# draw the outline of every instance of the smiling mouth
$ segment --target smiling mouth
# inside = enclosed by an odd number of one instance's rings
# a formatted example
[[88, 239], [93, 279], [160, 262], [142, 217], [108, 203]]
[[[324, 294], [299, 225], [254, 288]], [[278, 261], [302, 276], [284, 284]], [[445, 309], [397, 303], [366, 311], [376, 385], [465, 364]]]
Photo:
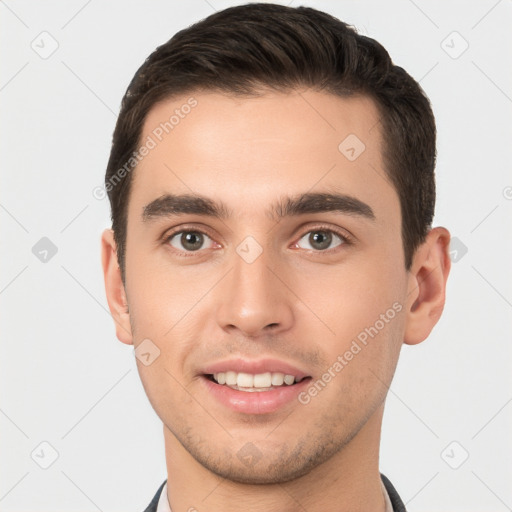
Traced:
[[279, 372], [267, 372], [259, 374], [253, 374], [242, 372], [228, 371], [211, 374], [205, 374], [205, 377], [216, 384], [230, 388], [234, 390], [248, 392], [260, 392], [269, 391], [286, 387], [290, 387], [312, 377], [297, 377], [293, 375]]

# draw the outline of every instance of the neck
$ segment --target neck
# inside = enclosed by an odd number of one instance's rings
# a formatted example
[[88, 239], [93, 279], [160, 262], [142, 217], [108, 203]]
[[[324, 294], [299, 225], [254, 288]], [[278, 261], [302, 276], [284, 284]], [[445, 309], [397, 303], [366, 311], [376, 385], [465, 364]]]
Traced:
[[164, 436], [168, 477], [167, 486], [168, 498], [172, 511], [195, 510], [202, 512], [230, 512], [242, 510], [273, 512], [294, 512], [298, 510], [317, 512], [328, 510], [340, 512], [385, 512], [385, 503], [379, 469], [379, 454], [380, 434], [384, 405], [381, 405], [361, 429], [337, 454], [302, 477], [283, 483], [253, 485], [235, 482], [220, 477], [199, 464], [184, 448], [168, 428], [164, 424]]

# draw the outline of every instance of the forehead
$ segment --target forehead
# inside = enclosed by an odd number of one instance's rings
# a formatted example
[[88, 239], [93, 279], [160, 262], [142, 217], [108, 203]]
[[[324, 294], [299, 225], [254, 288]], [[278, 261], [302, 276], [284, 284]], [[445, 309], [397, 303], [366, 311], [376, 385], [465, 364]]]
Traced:
[[160, 102], [151, 109], [144, 123], [140, 144], [151, 148], [139, 162], [134, 172], [128, 217], [141, 217], [143, 206], [165, 193], [195, 194], [219, 199], [238, 215], [250, 217], [265, 210], [266, 206], [284, 194], [291, 195], [317, 191], [334, 191], [356, 197], [380, 207], [398, 211], [398, 198], [384, 171], [382, 156], [381, 126], [378, 109], [372, 100], [365, 96], [342, 98], [327, 93], [310, 91], [293, 91], [286, 93], [266, 93], [258, 97], [241, 97], [211, 92], [192, 93]]

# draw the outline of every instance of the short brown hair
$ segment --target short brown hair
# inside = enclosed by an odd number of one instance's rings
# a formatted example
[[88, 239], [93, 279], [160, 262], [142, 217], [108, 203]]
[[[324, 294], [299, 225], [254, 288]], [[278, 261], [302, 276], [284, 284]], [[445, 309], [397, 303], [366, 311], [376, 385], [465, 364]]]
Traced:
[[372, 98], [378, 107], [384, 144], [383, 157], [386, 172], [400, 198], [402, 221], [402, 235], [406, 269], [410, 268], [415, 250], [428, 233], [434, 215], [435, 195], [436, 126], [429, 100], [420, 86], [405, 70], [394, 64], [384, 47], [375, 40], [357, 33], [355, 28], [326, 13], [307, 7], [292, 8], [275, 4], [255, 3], [228, 8], [212, 15], [179, 32], [153, 52], [136, 72], [125, 94], [113, 136], [112, 147], [105, 178], [111, 209], [112, 225], [123, 282], [125, 278], [125, 257], [128, 203], [133, 172], [126, 172], [127, 165], [140, 143], [141, 131], [148, 112], [159, 101], [182, 94], [205, 90], [252, 96], [264, 89], [287, 91], [304, 87], [345, 97], [362, 93]]

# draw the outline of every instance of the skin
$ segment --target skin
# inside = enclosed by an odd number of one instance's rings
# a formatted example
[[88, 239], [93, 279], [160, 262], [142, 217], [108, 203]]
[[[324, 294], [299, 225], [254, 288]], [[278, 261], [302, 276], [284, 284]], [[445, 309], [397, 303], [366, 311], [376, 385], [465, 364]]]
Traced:
[[[442, 313], [450, 261], [448, 251], [450, 234], [444, 227], [433, 228], [416, 252], [410, 271], [405, 271], [399, 197], [386, 177], [381, 156], [382, 142], [377, 108], [368, 97], [341, 98], [325, 93], [307, 90], [284, 93], [266, 92], [263, 96], [238, 98], [214, 92], [199, 92], [159, 103], [150, 111], [143, 128], [142, 141], [192, 95], [199, 104], [140, 162], [135, 171], [129, 203], [126, 255], [126, 284], [121, 279], [112, 230], [106, 229], [102, 236], [102, 259], [108, 303], [120, 342], [137, 346], [147, 337], [160, 349], [160, 356], [147, 367], [137, 360], [140, 377], [151, 404], [163, 423], [168, 477], [168, 498], [173, 512], [194, 508], [200, 511], [295, 511], [301, 507], [309, 511], [385, 511], [379, 472], [380, 433], [385, 400], [403, 343], [418, 344], [428, 336]], [[396, 302], [402, 309], [306, 406], [294, 400], [271, 414], [253, 415], [232, 411], [206, 394], [197, 372], [203, 365], [239, 355], [252, 360], [270, 356], [301, 368], [316, 380], [344, 353], [359, 333], [373, 324]], [[265, 213], [269, 205], [284, 195], [335, 191], [353, 196], [373, 208], [375, 220], [334, 211], [271, 220]], [[144, 206], [164, 193], [197, 193], [225, 203], [235, 214], [227, 220], [189, 214], [144, 223], [140, 217]], [[187, 252], [178, 235], [172, 244], [164, 238], [185, 228], [207, 233], [201, 249]], [[355, 134], [367, 147], [355, 161], [349, 161], [337, 148], [348, 134]], [[321, 227], [351, 235], [350, 245], [335, 236], [325, 250], [307, 238]], [[249, 235], [263, 248], [260, 256], [249, 265], [235, 249]], [[236, 453], [250, 442], [262, 457], [249, 468], [242, 463]]]

